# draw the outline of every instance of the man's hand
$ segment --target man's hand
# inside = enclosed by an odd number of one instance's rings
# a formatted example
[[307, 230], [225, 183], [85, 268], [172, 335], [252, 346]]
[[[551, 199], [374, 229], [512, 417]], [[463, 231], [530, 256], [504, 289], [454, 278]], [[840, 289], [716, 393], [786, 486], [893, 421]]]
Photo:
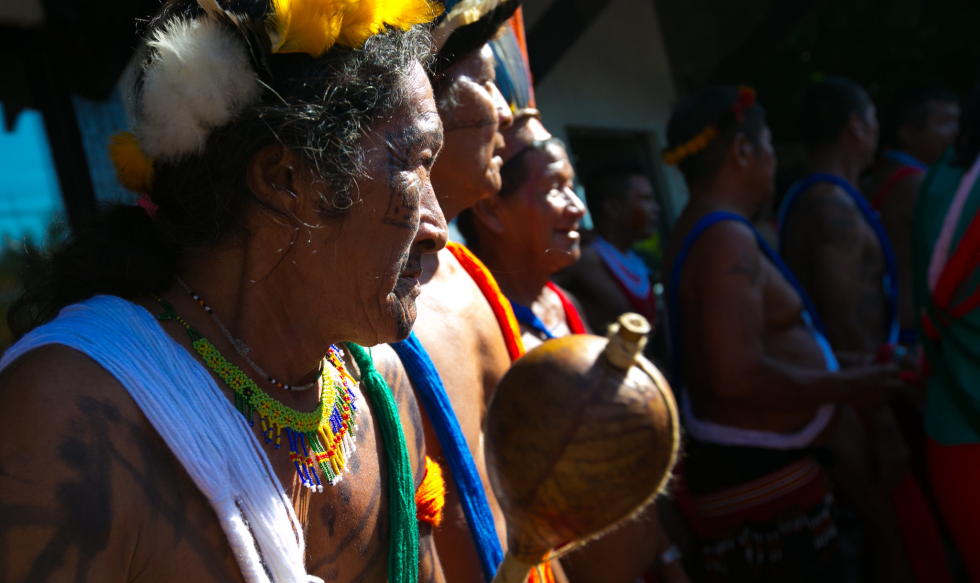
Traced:
[[888, 363], [854, 367], [839, 373], [847, 378], [848, 394], [844, 396], [844, 400], [851, 403], [860, 408], [869, 408], [879, 406], [891, 395], [904, 389], [904, 383], [899, 377], [900, 368], [893, 363]]

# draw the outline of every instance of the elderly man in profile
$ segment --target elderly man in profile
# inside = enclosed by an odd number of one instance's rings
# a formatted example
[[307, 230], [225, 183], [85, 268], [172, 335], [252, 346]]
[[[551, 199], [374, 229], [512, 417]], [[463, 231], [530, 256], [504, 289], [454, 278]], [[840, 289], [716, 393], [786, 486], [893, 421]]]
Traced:
[[167, 4], [148, 26], [148, 52], [133, 98], [140, 115], [133, 135], [118, 137], [112, 151], [123, 185], [142, 194], [138, 204], [106, 208], [56, 254], [9, 315], [21, 338], [0, 363], [0, 579], [16, 581], [196, 581], [299, 582], [327, 580], [412, 583], [444, 580], [427, 525], [418, 526], [413, 494], [427, 475], [424, 444], [413, 430], [421, 415], [412, 391], [389, 392], [362, 347], [406, 338], [415, 320], [423, 254], [440, 251], [448, 233], [428, 176], [443, 141], [443, 129], [427, 74], [431, 38], [423, 26], [439, 10], [421, 1], [389, 5], [398, 27], [375, 21], [369, 29], [340, 26], [341, 45], [329, 34], [299, 36], [289, 23], [307, 22], [310, 2], [275, 3], [262, 0], [215, 2], [177, 0]]

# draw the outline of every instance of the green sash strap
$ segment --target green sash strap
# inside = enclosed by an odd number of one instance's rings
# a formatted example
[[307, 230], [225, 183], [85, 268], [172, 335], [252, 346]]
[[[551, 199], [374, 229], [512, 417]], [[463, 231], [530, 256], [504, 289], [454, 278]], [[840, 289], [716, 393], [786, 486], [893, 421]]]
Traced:
[[419, 546], [414, 483], [407, 446], [392, 393], [385, 380], [375, 368], [370, 354], [360, 346], [347, 341], [346, 346], [351, 353], [360, 371], [366, 394], [374, 406], [387, 457], [389, 478], [390, 530], [391, 534], [388, 561], [388, 582], [393, 583], [418, 583], [418, 558]]

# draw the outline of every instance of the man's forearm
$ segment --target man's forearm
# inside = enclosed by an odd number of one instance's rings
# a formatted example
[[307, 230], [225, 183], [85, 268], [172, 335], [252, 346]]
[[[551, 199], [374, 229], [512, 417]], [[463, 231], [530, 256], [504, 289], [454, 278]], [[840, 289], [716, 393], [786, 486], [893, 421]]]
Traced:
[[850, 376], [845, 373], [803, 368], [778, 361], [768, 357], [764, 357], [755, 363], [734, 374], [724, 376], [714, 392], [725, 399], [751, 401], [755, 406], [763, 409], [784, 410], [788, 408], [811, 407], [833, 402], [849, 401], [854, 389]]

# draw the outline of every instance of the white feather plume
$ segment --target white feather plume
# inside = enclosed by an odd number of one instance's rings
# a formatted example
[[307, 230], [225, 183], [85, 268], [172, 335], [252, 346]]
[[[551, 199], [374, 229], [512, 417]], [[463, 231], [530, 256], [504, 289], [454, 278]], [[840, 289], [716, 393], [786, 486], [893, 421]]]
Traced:
[[151, 157], [171, 162], [187, 154], [202, 152], [210, 131], [227, 123], [244, 107], [258, 98], [260, 85], [244, 44], [228, 27], [206, 17], [195, 19], [177, 19], [156, 32], [148, 44], [153, 56], [146, 69], [139, 107], [140, 119], [135, 132], [145, 153]]

